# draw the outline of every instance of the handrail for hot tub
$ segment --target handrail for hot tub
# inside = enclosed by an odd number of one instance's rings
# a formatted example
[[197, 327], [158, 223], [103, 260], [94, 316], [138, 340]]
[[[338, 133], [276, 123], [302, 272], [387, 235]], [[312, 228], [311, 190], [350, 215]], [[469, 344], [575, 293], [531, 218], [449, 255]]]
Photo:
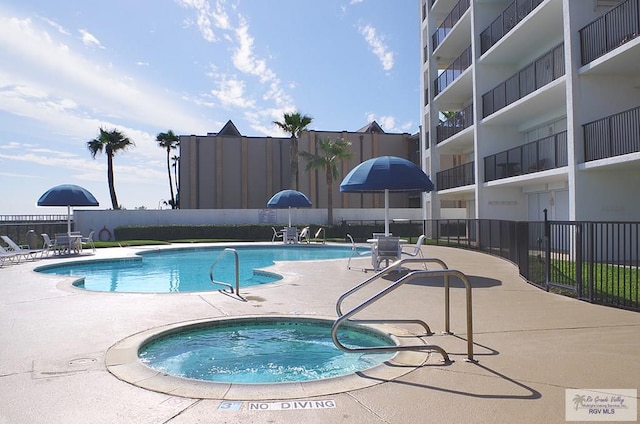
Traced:
[[416, 350], [431, 350], [436, 351], [442, 355], [445, 362], [450, 362], [447, 352], [438, 345], [424, 345], [384, 346], [361, 348], [351, 348], [344, 345], [338, 340], [337, 333], [338, 329], [344, 321], [367, 323], [384, 323], [393, 322], [416, 323], [426, 328], [428, 335], [432, 334], [427, 324], [420, 320], [394, 320], [390, 319], [368, 320], [349, 320], [349, 318], [401, 286], [419, 277], [430, 276], [437, 277], [444, 276], [446, 327], [445, 333], [450, 334], [449, 321], [449, 291], [450, 287], [449, 280], [450, 275], [456, 277], [464, 282], [466, 290], [467, 360], [473, 362], [473, 338], [471, 285], [467, 276], [460, 271], [447, 269], [443, 261], [430, 259], [430, 261], [440, 263], [446, 269], [440, 270], [414, 270], [403, 276], [382, 290], [349, 311], [343, 314], [341, 306], [344, 299], [371, 282], [398, 270], [405, 263], [427, 262], [429, 258], [412, 258], [397, 260], [389, 266], [342, 295], [337, 302], [336, 309], [339, 317], [332, 326], [332, 338], [336, 346], [342, 350], [347, 351], [372, 352]]
[[226, 253], [227, 252], [231, 252], [234, 254], [235, 262], [235, 294], [239, 296], [239, 257], [236, 249], [230, 248], [225, 248], [216, 259], [210, 268], [210, 279], [213, 285], [218, 284], [229, 288], [231, 293], [234, 293], [234, 289], [232, 285], [228, 283], [214, 280], [214, 268]]

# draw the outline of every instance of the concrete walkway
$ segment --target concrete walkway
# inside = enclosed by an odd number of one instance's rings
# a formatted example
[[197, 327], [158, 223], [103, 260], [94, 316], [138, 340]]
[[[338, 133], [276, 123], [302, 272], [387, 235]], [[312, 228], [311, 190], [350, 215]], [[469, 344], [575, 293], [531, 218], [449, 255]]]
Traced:
[[[438, 353], [426, 355], [422, 366], [409, 366], [390, 380], [375, 374], [362, 373], [360, 386], [337, 379], [328, 382], [320, 396], [300, 385], [301, 397], [282, 403], [276, 387], [264, 386], [259, 393], [248, 389], [244, 400], [235, 387], [233, 395], [192, 397], [147, 390], [119, 379], [107, 370], [106, 357], [108, 350], [134, 334], [174, 323], [238, 316], [277, 315], [336, 318], [335, 303], [341, 294], [372, 274], [346, 268], [346, 260], [280, 263], [271, 268], [285, 276], [281, 282], [242, 290], [246, 303], [215, 291], [189, 294], [132, 294], [87, 292], [71, 287], [69, 278], [35, 273], [32, 268], [57, 261], [76, 260], [47, 258], [0, 268], [0, 424], [73, 423], [370, 423], [565, 423], [565, 389], [638, 389], [640, 378], [640, 314], [585, 303], [545, 292], [523, 282], [513, 264], [485, 254], [448, 248], [424, 247], [425, 256], [441, 258], [449, 267], [469, 275], [473, 286], [474, 363], [464, 361], [466, 350], [465, 292], [460, 282], [452, 280], [451, 303], [451, 329], [455, 335], [444, 335], [443, 291], [440, 278], [423, 278], [398, 289], [370, 310], [362, 311], [362, 317], [417, 318], [425, 320], [437, 334], [422, 339], [441, 346], [450, 354], [453, 363], [443, 364]], [[101, 249], [81, 260], [131, 255], [144, 248]], [[367, 257], [352, 260], [356, 266], [371, 265]], [[420, 329], [403, 326], [402, 331], [416, 332]]]

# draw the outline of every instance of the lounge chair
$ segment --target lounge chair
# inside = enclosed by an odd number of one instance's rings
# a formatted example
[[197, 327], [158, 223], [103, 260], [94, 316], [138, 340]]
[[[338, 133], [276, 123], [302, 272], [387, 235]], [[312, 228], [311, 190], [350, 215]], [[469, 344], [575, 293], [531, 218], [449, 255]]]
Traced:
[[41, 249], [30, 249], [29, 246], [23, 245], [19, 245], [13, 241], [10, 237], [4, 235], [0, 237], [8, 246], [7, 251], [15, 253], [22, 256], [26, 259], [30, 258], [34, 260], [37, 254], [42, 254], [43, 250]]
[[275, 227], [271, 227], [273, 231], [272, 242], [275, 242], [276, 239], [283, 239], [284, 235], [282, 232], [277, 231]]
[[[415, 245], [412, 249], [408, 251], [403, 249], [401, 253], [403, 254], [401, 255], [408, 255], [408, 256], [424, 258], [421, 248], [424, 242], [425, 237], [424, 233], [423, 235], [420, 235]], [[427, 263], [423, 263], [424, 268], [427, 269], [426, 264]]]
[[0, 246], [0, 266], [4, 265], [5, 261], [9, 260], [13, 262], [14, 261], [19, 262], [20, 256], [15, 253], [7, 251], [4, 247]]
[[304, 241], [308, 244], [310, 243], [310, 227], [304, 227], [298, 236], [298, 242], [301, 243]]
[[[349, 257], [347, 265], [347, 269], [352, 269], [350, 264], [351, 260], [354, 256], [359, 257], [365, 256], [369, 254], [371, 252], [367, 251], [363, 251], [359, 250], [351, 235], [347, 233], [346, 237], [350, 240], [352, 247], [352, 249], [350, 257]], [[362, 271], [367, 272], [366, 268], [361, 268]]]

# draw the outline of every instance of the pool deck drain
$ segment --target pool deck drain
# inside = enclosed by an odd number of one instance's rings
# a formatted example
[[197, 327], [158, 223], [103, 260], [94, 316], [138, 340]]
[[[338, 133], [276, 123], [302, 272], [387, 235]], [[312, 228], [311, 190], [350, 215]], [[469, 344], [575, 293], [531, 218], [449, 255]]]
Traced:
[[[279, 282], [245, 290], [246, 303], [217, 292], [157, 294], [92, 293], [71, 287], [71, 278], [34, 273], [34, 266], [73, 260], [106, 259], [131, 255], [146, 248], [97, 249], [96, 254], [70, 259], [48, 258], [0, 267], [0, 424], [152, 423], [184, 424], [208, 422], [253, 423], [295, 422], [306, 423], [526, 423], [565, 423], [568, 389], [638, 389], [640, 370], [640, 314], [591, 304], [545, 292], [523, 282], [513, 264], [485, 254], [449, 248], [425, 246], [425, 256], [443, 259], [450, 268], [460, 270], [470, 277], [473, 287], [474, 346], [477, 363], [464, 363], [465, 347], [464, 290], [454, 285], [451, 292], [452, 336], [433, 335], [455, 362], [443, 367], [439, 355], [431, 355], [426, 363], [392, 379], [369, 378], [377, 383], [366, 387], [343, 388], [339, 377], [334, 383], [333, 394], [318, 395], [296, 382], [299, 397], [283, 400], [274, 384], [228, 387], [214, 397], [205, 383], [200, 398], [179, 385], [165, 392], [147, 390], [114, 377], [106, 367], [118, 363], [117, 352], [108, 349], [131, 336], [169, 325], [205, 320], [254, 315], [281, 316], [296, 311], [305, 316], [333, 317], [337, 297], [371, 275], [345, 269], [347, 260], [277, 264], [271, 269], [285, 277]], [[364, 315], [388, 318], [422, 318], [437, 332], [443, 330], [443, 293], [438, 283], [425, 278], [394, 291], [375, 311], [363, 311]], [[333, 401], [336, 407], [312, 409], [276, 409], [277, 402]], [[370, 264], [370, 258], [357, 258], [361, 265]], [[154, 378], [142, 373], [138, 380]]]

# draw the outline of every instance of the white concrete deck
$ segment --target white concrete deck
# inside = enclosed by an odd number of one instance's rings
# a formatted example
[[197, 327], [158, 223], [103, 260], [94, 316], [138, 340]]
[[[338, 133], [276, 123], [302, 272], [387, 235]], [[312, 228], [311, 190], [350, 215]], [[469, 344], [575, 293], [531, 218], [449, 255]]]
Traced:
[[[473, 320], [476, 363], [465, 362], [466, 348], [464, 290], [460, 282], [452, 280], [452, 336], [439, 334], [444, 328], [442, 279], [426, 278], [398, 289], [371, 310], [363, 311], [363, 316], [424, 319], [437, 334], [424, 339], [445, 348], [454, 362], [444, 366], [438, 353], [423, 356], [423, 365], [409, 368], [406, 373], [374, 373], [327, 381], [320, 394], [299, 384], [297, 398], [288, 398], [288, 409], [274, 410], [282, 406], [279, 388], [268, 385], [258, 388], [231, 387], [218, 395], [194, 396], [148, 390], [118, 379], [107, 369], [106, 356], [110, 348], [132, 335], [166, 325], [197, 320], [254, 315], [293, 315], [336, 318], [335, 305], [338, 296], [372, 274], [346, 269], [346, 260], [280, 263], [272, 267], [286, 278], [276, 283], [242, 290], [246, 303], [215, 291], [186, 294], [135, 294], [87, 292], [70, 287], [69, 278], [35, 273], [32, 268], [43, 264], [73, 259], [47, 258], [0, 268], [0, 424], [47, 423], [302, 423], [565, 423], [565, 389], [638, 389], [640, 378], [640, 313], [592, 305], [539, 290], [522, 281], [512, 263], [480, 253], [441, 247], [424, 247], [425, 256], [441, 258], [452, 269], [460, 270], [470, 277], [473, 287]], [[144, 248], [98, 249], [95, 255], [81, 259], [117, 257], [134, 253]], [[352, 265], [370, 266], [370, 257], [352, 259]], [[265, 410], [251, 409], [253, 399]], [[405, 331], [414, 332], [418, 329], [403, 325]]]

